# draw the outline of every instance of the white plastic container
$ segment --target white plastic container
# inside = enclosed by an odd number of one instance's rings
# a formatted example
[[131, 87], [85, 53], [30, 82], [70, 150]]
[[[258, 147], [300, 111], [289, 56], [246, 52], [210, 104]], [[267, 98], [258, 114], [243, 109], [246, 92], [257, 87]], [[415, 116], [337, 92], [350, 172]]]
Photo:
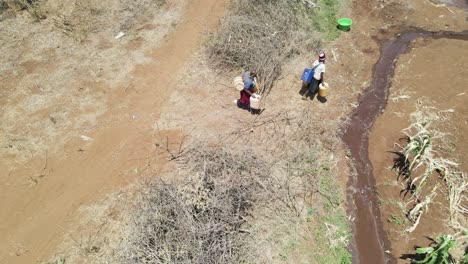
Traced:
[[244, 88], [244, 84], [243, 80], [241, 76], [234, 78], [233, 84], [236, 90], [238, 91], [242, 91]]
[[250, 98], [250, 108], [255, 109], [260, 109], [261, 97], [260, 95], [256, 94], [252, 94], [252, 96]]

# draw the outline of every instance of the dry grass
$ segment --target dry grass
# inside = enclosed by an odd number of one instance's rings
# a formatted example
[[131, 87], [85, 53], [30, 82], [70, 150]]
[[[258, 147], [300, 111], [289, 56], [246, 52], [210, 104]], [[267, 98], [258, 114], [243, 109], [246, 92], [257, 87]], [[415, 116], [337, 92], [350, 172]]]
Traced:
[[107, 32], [115, 35], [121, 31], [128, 34], [143, 23], [152, 19], [155, 14], [154, 11], [159, 9], [165, 4], [166, 0], [112, 1], [102, 2], [91, 0], [73, 0], [73, 8], [67, 12], [62, 12], [53, 17], [55, 27], [66, 35], [75, 39], [81, 42], [90, 38], [101, 32]]
[[[0, 144], [3, 154], [13, 157], [20, 162], [27, 162], [31, 157], [30, 153], [40, 156], [49, 148], [49, 153], [53, 153], [55, 148], [60, 149], [65, 141], [71, 137], [79, 138], [98, 126], [105, 126], [116, 119], [97, 124], [97, 118], [106, 111], [106, 99], [108, 94], [119, 88], [128, 87], [132, 80], [127, 78], [136, 65], [146, 62], [145, 51], [156, 47], [161, 39], [171, 31], [180, 17], [184, 4], [174, 0], [170, 10], [160, 5], [163, 1], [123, 1], [115, 0], [103, 2], [90, 0], [84, 1], [67, 0], [63, 1], [51, 0], [45, 2], [39, 1], [38, 9], [47, 11], [47, 17], [38, 23], [24, 10], [17, 11], [14, 16], [9, 16], [11, 9], [4, 12], [0, 21], [0, 86], [0, 118], [2, 119]], [[131, 50], [127, 47], [138, 39], [144, 40], [139, 49]], [[145, 30], [144, 25], [157, 25], [159, 30]], [[126, 36], [118, 40], [114, 38], [121, 31], [125, 31]]]

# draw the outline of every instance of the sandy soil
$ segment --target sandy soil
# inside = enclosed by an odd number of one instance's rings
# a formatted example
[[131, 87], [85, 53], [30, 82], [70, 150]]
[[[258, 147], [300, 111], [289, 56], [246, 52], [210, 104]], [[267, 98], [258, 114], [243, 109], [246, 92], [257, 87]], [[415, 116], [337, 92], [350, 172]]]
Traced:
[[[394, 2], [385, 4], [381, 13], [377, 13], [375, 17], [364, 15], [369, 9], [374, 11], [378, 4], [372, 3], [362, 6], [355, 6], [354, 17], [359, 17], [358, 24], [354, 27], [351, 34], [344, 34], [331, 45], [329, 67], [331, 75], [327, 75], [328, 81], [333, 84], [332, 93], [325, 104], [315, 101], [310, 104], [305, 104], [297, 99], [297, 91], [300, 86], [297, 75], [307, 63], [303, 58], [293, 62], [287, 67], [282, 79], [267, 99], [265, 105], [265, 111], [262, 118], [245, 116], [245, 112], [236, 109], [232, 102], [238, 95], [229, 86], [229, 80], [215, 72], [210, 71], [202, 56], [195, 56], [193, 64], [187, 68], [192, 70], [183, 85], [191, 89], [177, 89], [171, 98], [157, 126], [168, 129], [181, 128], [189, 134], [199, 139], [208, 140], [230, 144], [234, 133], [243, 125], [250, 125], [261, 122], [265, 118], [281, 113], [287, 113], [293, 116], [306, 107], [312, 107], [317, 115], [315, 119], [310, 121], [317, 123], [317, 129], [323, 133], [335, 130], [340, 126], [345, 114], [352, 108], [358, 94], [369, 84], [370, 76], [372, 72], [369, 66], [374, 64], [379, 54], [376, 40], [387, 39], [402, 31], [406, 30], [411, 26], [424, 28], [430, 30], [458, 30], [463, 29], [463, 23], [459, 18], [464, 15], [462, 11], [441, 6], [437, 7], [429, 3], [423, 2], [412, 4]], [[253, 129], [250, 135], [244, 135], [246, 144], [251, 144], [260, 149], [263, 144], [272, 144], [267, 141], [261, 143], [248, 139], [252, 135], [257, 136], [258, 131]], [[406, 247], [397, 240], [391, 240], [398, 247]], [[384, 19], [392, 19], [392, 24], [385, 24]], [[395, 17], [395, 13], [404, 13], [403, 17]], [[427, 15], [436, 16], [433, 20], [427, 19]], [[327, 121], [329, 117], [335, 118], [333, 122]], [[349, 68], [353, 69], [353, 73], [349, 74]], [[457, 16], [448, 15], [456, 12]], [[440, 21], [447, 21], [441, 26]], [[186, 108], [187, 104], [194, 107]], [[210, 89], [206, 89], [207, 83]], [[260, 137], [268, 135], [258, 135]], [[336, 139], [331, 137], [331, 141]]]
[[[161, 47], [141, 53], [142, 48], [152, 40], [136, 37], [126, 45], [127, 50], [141, 52], [135, 55], [139, 65], [124, 72], [125, 78], [113, 80], [114, 91], [107, 90], [105, 85], [91, 81], [79, 91], [90, 97], [102, 96], [89, 104], [95, 108], [87, 109], [88, 113], [103, 113], [100, 117], [76, 126], [71, 125], [48, 141], [43, 143], [41, 154], [26, 155], [29, 151], [21, 149], [14, 153], [2, 151], [6, 155], [1, 164], [0, 207], [5, 208], [1, 213], [0, 263], [28, 263], [49, 258], [55, 247], [76, 224], [79, 206], [96, 202], [117, 187], [131, 182], [145, 170], [161, 174], [168, 170], [163, 159], [158, 158], [159, 149], [155, 149], [154, 142], [169, 140], [177, 144], [186, 133], [198, 139], [229, 140], [233, 133], [246, 124], [250, 125], [281, 113], [297, 114], [306, 107], [314, 110], [317, 114], [311, 122], [317, 122], [317, 133], [325, 134], [329, 131], [336, 131], [357, 100], [359, 93], [369, 85], [373, 67], [379, 56], [379, 41], [393, 36], [403, 28], [413, 26], [434, 30], [460, 30], [466, 26], [463, 10], [432, 5], [428, 0], [409, 3], [405, 1], [354, 1], [351, 8], [345, 9], [343, 16], [352, 16], [354, 23], [352, 31], [342, 34], [340, 38], [325, 48], [329, 55], [327, 79], [331, 86], [331, 93], [326, 103], [301, 101], [298, 93], [301, 87], [299, 79], [302, 71], [312, 58], [301, 58], [287, 65], [282, 79], [265, 102], [266, 110], [260, 120], [235, 107], [232, 101], [239, 96], [229, 85], [233, 76], [225, 76], [209, 68], [209, 64], [198, 51], [204, 33], [215, 28], [224, 10], [224, 1], [201, 0], [189, 2], [185, 10], [183, 21], [165, 38]], [[47, 110], [35, 123], [23, 118], [24, 125], [46, 122], [54, 123], [62, 115], [50, 115]], [[47, 71], [47, 67], [38, 66], [35, 61], [24, 64], [24, 71]], [[37, 128], [29, 128], [36, 133], [37, 143], [44, 135]], [[41, 86], [30, 85], [31, 93], [41, 93]], [[148, 22], [144, 30], [155, 31], [158, 26]], [[345, 182], [348, 170], [344, 169], [340, 178]], [[104, 49], [112, 44], [103, 40], [100, 45]], [[79, 135], [89, 136], [93, 140], [83, 141]], [[86, 79], [93, 72], [85, 72], [82, 79]], [[263, 144], [272, 144], [265, 137]], [[119, 70], [121, 64], [116, 64], [114, 69]], [[19, 102], [10, 101], [12, 107]], [[97, 101], [108, 103], [95, 105]], [[15, 78], [9, 81], [14, 86]], [[343, 159], [343, 153], [336, 153]], [[29, 134], [19, 138], [29, 138]], [[29, 93], [23, 96], [28, 99]], [[5, 90], [11, 92], [13, 88]]]
[[[413, 246], [427, 246], [431, 242], [427, 237], [436, 238], [440, 235], [454, 233], [448, 226], [448, 204], [445, 194], [445, 188], [441, 189], [439, 195], [430, 208], [428, 214], [424, 215], [417, 229], [412, 233], [408, 235], [402, 231], [410, 224], [403, 222], [399, 224], [392, 220], [392, 216], [400, 217], [404, 221], [404, 213], [398, 206], [397, 202], [408, 201], [400, 193], [402, 186], [397, 179], [396, 172], [392, 170], [394, 154], [388, 152], [395, 150], [394, 145], [403, 135], [400, 131], [410, 125], [409, 115], [417, 110], [417, 105], [422, 105], [434, 107], [439, 111], [454, 109], [454, 113], [449, 114], [450, 119], [443, 123], [434, 124], [434, 128], [451, 134], [445, 139], [453, 144], [451, 159], [457, 160], [460, 164], [460, 169], [466, 172], [468, 168], [466, 158], [468, 154], [467, 139], [468, 130], [466, 98], [467, 68], [468, 45], [467, 41], [439, 39], [441, 40], [417, 40], [413, 45], [411, 52], [400, 57], [385, 113], [378, 119], [373, 128], [371, 136], [369, 153], [372, 161], [377, 182], [377, 189], [381, 203], [381, 211], [385, 227], [393, 244], [393, 254], [399, 257], [405, 254], [412, 253]], [[433, 179], [427, 185], [430, 189], [437, 181], [442, 187], [444, 181]], [[399, 263], [406, 263], [409, 261], [399, 260]]]
[[[224, 9], [224, 2], [204, 0], [189, 3], [183, 14], [183, 21], [177, 26], [176, 30], [165, 39], [161, 47], [149, 50], [143, 54], [144, 63], [128, 70], [125, 75], [131, 74], [132, 78], [126, 78], [127, 82], [120, 83], [118, 79], [109, 79], [119, 88], [108, 92], [99, 81], [88, 82], [83, 92], [91, 96], [96, 96], [98, 90], [103, 90], [105, 100], [98, 100], [103, 110], [87, 109], [97, 121], [89, 123], [84, 130], [83, 124], [78, 124], [76, 134], [72, 126], [61, 130], [62, 134], [54, 137], [42, 144], [53, 147], [40, 155], [34, 150], [30, 156], [9, 152], [8, 148], [16, 145], [8, 143], [7, 132], [16, 135], [23, 131], [22, 126], [17, 125], [18, 132], [11, 130], [2, 122], [4, 148], [2, 148], [2, 157], [1, 220], [0, 260], [4, 263], [30, 263], [48, 259], [56, 245], [60, 243], [69, 226], [75, 221], [76, 212], [80, 205], [91, 202], [102, 194], [116, 186], [131, 181], [134, 169], [151, 163], [154, 170], [160, 169], [164, 164], [154, 160], [149, 156], [154, 149], [151, 139], [156, 133], [150, 124], [159, 116], [161, 108], [166, 102], [181, 73], [179, 70], [186, 60], [198, 47], [203, 34], [216, 27]], [[2, 91], [6, 91], [8, 107], [32, 106], [11, 94], [16, 90], [3, 87]], [[33, 127], [22, 138], [38, 138], [38, 143], [47, 133]], [[41, 64], [28, 63], [23, 68], [48, 72]], [[47, 118], [50, 112], [46, 110], [39, 118], [52, 123], [58, 119], [54, 116]], [[23, 118], [26, 127], [42, 123]], [[2, 112], [2, 119], [8, 121], [9, 108], [5, 107]], [[33, 93], [42, 93], [41, 85], [32, 86]], [[147, 27], [150, 30], [162, 25], [148, 23]], [[65, 77], [60, 79], [66, 87], [69, 80]], [[80, 134], [92, 139], [88, 141], [81, 140]], [[171, 23], [172, 19], [163, 16], [159, 18]], [[44, 56], [48, 65], [53, 65], [54, 61], [47, 61], [50, 57]], [[74, 107], [70, 107], [71, 114], [78, 114]], [[73, 137], [64, 139], [68, 133], [72, 133]], [[38, 110], [26, 112], [31, 116]], [[170, 136], [179, 136], [175, 130]], [[136, 49], [135, 45], [129, 43], [131, 49]], [[18, 149], [21, 154], [29, 151]], [[27, 49], [20, 54], [29, 54]], [[90, 80], [85, 75], [82, 80]], [[67, 107], [66, 100], [62, 107]], [[110, 44], [103, 43], [104, 48]], [[53, 103], [53, 107], [60, 107]], [[156, 44], [158, 39], [153, 38]], [[56, 59], [61, 62], [61, 57]], [[19, 72], [20, 77], [24, 74]]]

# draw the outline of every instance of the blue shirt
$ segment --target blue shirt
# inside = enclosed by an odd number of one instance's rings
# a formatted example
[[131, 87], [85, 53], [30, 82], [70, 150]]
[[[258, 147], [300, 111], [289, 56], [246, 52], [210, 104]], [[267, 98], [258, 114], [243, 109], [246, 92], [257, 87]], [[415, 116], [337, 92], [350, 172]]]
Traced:
[[246, 88], [250, 91], [253, 92], [254, 86], [255, 88], [254, 77], [253, 79], [250, 75], [250, 71], [247, 71], [242, 74], [242, 77], [244, 81], [244, 88]]
[[243, 80], [248, 80], [246, 79], [250, 78], [250, 73], [251, 72], [247, 71], [243, 73], [242, 76]]
[[249, 91], [253, 92], [254, 87], [255, 85], [254, 86], [254, 82], [253, 78], [250, 77], [248, 78], [244, 81], [244, 87], [248, 89]]

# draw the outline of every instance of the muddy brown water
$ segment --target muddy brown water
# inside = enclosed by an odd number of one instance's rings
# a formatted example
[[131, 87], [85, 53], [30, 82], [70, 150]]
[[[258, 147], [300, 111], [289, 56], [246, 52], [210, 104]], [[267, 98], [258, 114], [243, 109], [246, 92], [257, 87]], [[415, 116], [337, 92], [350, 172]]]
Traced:
[[433, 2], [443, 4], [454, 6], [462, 8], [468, 8], [468, 0], [433, 0]]
[[384, 111], [388, 92], [395, 69], [395, 63], [399, 55], [407, 51], [412, 41], [418, 38], [443, 38], [468, 40], [468, 31], [460, 32], [429, 32], [421, 30], [413, 30], [415, 31], [402, 34], [395, 39], [381, 43], [381, 55], [373, 70], [373, 75], [371, 84], [360, 97], [358, 106], [353, 112], [344, 130], [343, 140], [350, 152], [352, 159], [355, 173], [351, 176], [348, 186], [348, 213], [354, 220], [352, 226], [354, 234], [351, 250], [353, 254], [353, 263], [371, 264], [388, 263], [396, 263], [396, 258], [391, 253], [391, 246], [383, 229], [376, 195], [375, 180], [368, 154], [368, 138], [369, 132], [376, 118]]

